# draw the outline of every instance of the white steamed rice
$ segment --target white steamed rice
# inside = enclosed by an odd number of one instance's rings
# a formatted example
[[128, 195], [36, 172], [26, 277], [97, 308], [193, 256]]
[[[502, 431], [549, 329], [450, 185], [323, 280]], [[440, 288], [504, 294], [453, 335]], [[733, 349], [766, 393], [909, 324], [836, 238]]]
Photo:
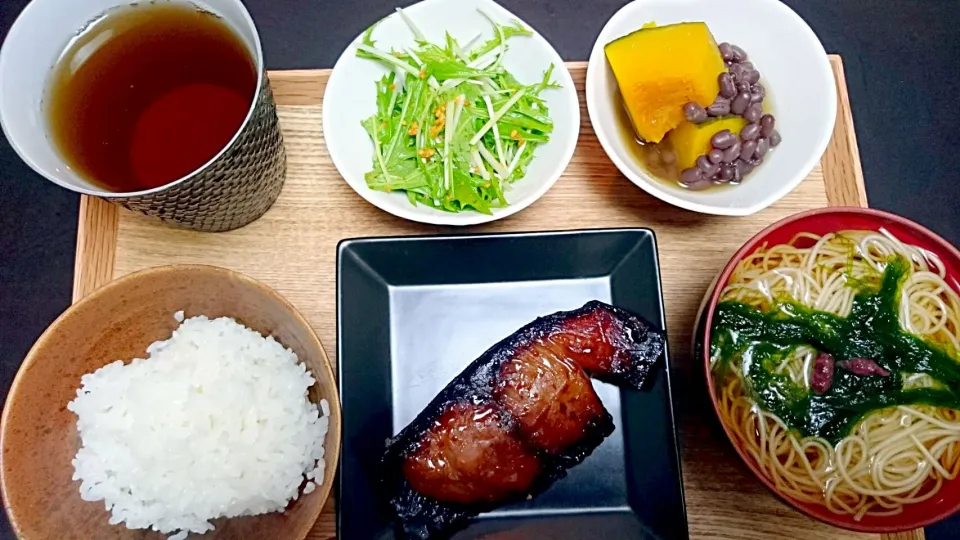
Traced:
[[265, 337], [229, 318], [209, 319], [203, 316], [183, 320], [182, 311], [174, 315], [182, 324], [169, 339], [148, 346], [148, 359], [136, 359], [126, 365], [120, 360], [82, 377], [82, 386], [68, 408], [75, 413], [82, 444], [73, 462], [83, 500], [104, 502], [114, 524], [124, 523], [130, 529], [151, 528], [164, 534], [177, 533], [169, 540], [183, 540], [188, 532], [201, 533], [213, 530], [212, 519], [281, 511], [298, 496], [302, 484], [304, 493], [312, 492], [324, 479], [323, 443], [328, 427], [329, 404], [323, 399], [319, 408], [307, 399], [307, 389], [316, 382], [296, 356], [271, 337]]

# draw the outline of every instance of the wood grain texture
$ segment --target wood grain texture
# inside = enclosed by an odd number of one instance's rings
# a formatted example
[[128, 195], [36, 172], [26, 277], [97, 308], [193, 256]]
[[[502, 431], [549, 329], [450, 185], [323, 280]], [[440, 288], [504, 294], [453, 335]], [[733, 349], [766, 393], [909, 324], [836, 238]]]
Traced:
[[[838, 84], [839, 108], [834, 137], [820, 165], [793, 192], [773, 206], [749, 218], [726, 218], [692, 213], [664, 204], [631, 185], [607, 158], [593, 132], [583, 103], [580, 143], [570, 165], [556, 185], [538, 202], [511, 218], [469, 229], [470, 233], [617, 227], [650, 227], [657, 233], [672, 357], [677, 380], [675, 395], [682, 427], [684, 484], [691, 537], [739, 540], [782, 539], [875, 539], [879, 536], [841, 531], [803, 516], [773, 497], [741, 464], [710, 413], [702, 375], [692, 358], [690, 342], [696, 311], [708, 285], [738, 247], [766, 225], [799, 211], [831, 205], [867, 205], [840, 58], [831, 57]], [[213, 264], [237, 270], [269, 284], [295, 304], [313, 325], [331, 356], [336, 353], [336, 245], [343, 238], [465, 232], [461, 230], [413, 223], [396, 218], [367, 204], [340, 178], [327, 153], [321, 130], [321, 101], [329, 71], [271, 72], [289, 159], [287, 184], [275, 206], [259, 221], [230, 233], [208, 234], [171, 229], [129, 211], [113, 209], [120, 217], [115, 232], [97, 230], [97, 222], [81, 216], [81, 235], [115, 248], [114, 277], [152, 266], [182, 263]], [[315, 540], [335, 538], [334, 504], [331, 500], [309, 538]], [[582, 100], [586, 63], [569, 64]], [[96, 259], [85, 259], [97, 250], [78, 251], [78, 267], [101, 268]], [[921, 534], [889, 536], [884, 540], [922, 540]]]
[[118, 207], [96, 197], [82, 196], [80, 203], [73, 292], [72, 297], [74, 303], [96, 289], [113, 279], [117, 229], [118, 223]]
[[[833, 136], [821, 161], [825, 179], [828, 199], [831, 206], [852, 206], [867, 207], [868, 203], [853, 120], [842, 61], [839, 56], [832, 56], [831, 61], [837, 84], [838, 117], [835, 126]], [[850, 155], [857, 158], [850, 160]]]
[[925, 540], [925, 535], [923, 529], [919, 529], [914, 531], [909, 531], [901, 533], [896, 533], [883, 535], [883, 540]]

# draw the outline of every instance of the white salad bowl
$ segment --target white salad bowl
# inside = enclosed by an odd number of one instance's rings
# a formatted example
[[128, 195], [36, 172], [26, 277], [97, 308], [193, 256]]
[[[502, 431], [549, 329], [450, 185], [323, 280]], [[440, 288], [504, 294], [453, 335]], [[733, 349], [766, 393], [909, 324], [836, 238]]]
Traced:
[[[484, 42], [495, 35], [493, 26], [484, 13], [501, 25], [516, 20], [534, 33], [530, 36], [514, 36], [507, 41], [509, 48], [503, 59], [503, 67], [524, 84], [534, 84], [542, 80], [545, 71], [554, 63], [553, 80], [561, 88], [545, 90], [541, 95], [548, 106], [554, 129], [549, 142], [538, 146], [524, 176], [504, 190], [509, 206], [496, 209], [489, 215], [470, 210], [452, 213], [421, 205], [414, 206], [403, 193], [386, 193], [369, 188], [364, 177], [374, 166], [374, 145], [360, 123], [376, 112], [376, 82], [390, 71], [376, 61], [357, 57], [358, 46], [364, 36], [358, 36], [346, 49], [336, 64], [327, 84], [323, 100], [323, 132], [329, 153], [340, 174], [361, 197], [381, 209], [402, 218], [430, 224], [464, 226], [489, 222], [509, 216], [529, 206], [544, 194], [558, 179], [572, 158], [580, 128], [579, 102], [572, 78], [556, 50], [530, 26], [491, 0], [425, 0], [402, 10], [432, 43], [443, 45], [446, 32], [465, 45], [479, 35]], [[372, 36], [378, 48], [402, 50], [415, 47], [415, 37], [398, 12], [380, 21]]]
[[[837, 113], [837, 101], [835, 80], [826, 52], [811, 28], [793, 11], [779, 0], [735, 0], [729, 3], [710, 0], [635, 0], [618, 11], [603, 28], [591, 52], [586, 82], [586, 99], [589, 116], [600, 143], [610, 158], [628, 179], [650, 194], [666, 202], [695, 212], [732, 216], [747, 216], [764, 209], [786, 195], [802, 182], [819, 161], [831, 138]], [[769, 93], [777, 127], [783, 141], [740, 185], [695, 192], [654, 178], [641, 164], [629, 147], [634, 141], [624, 139], [622, 127], [618, 125], [623, 116], [618, 109], [622, 107], [618, 85], [603, 51], [605, 45], [640, 28], [649, 21], [660, 25], [697, 21], [706, 22], [718, 43], [731, 42], [745, 49], [761, 74], [761, 81]]]

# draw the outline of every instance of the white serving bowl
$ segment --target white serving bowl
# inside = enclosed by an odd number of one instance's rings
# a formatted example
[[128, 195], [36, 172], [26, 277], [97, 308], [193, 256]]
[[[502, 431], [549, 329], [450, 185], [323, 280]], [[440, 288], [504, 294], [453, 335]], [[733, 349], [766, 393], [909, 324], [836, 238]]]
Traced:
[[[797, 14], [779, 0], [635, 0], [618, 11], [603, 28], [591, 53], [586, 82], [586, 100], [591, 123], [604, 150], [625, 176], [648, 193], [671, 204], [693, 211], [717, 215], [746, 216], [766, 208], [790, 192], [809, 174], [823, 154], [832, 136], [837, 110], [836, 83], [826, 52], [813, 31]], [[620, 96], [617, 83], [604, 53], [604, 45], [640, 28], [651, 21], [661, 25], [684, 22], [702, 21], [708, 25], [718, 43], [728, 41], [744, 48], [761, 73], [761, 81], [769, 92], [774, 116], [784, 141], [739, 186], [695, 192], [660, 180], [650, 175], [627, 146], [635, 143], [620, 136]]]
[[[336, 63], [325, 90], [322, 115], [324, 137], [331, 157], [341, 175], [361, 197], [384, 211], [406, 219], [430, 224], [464, 226], [489, 222], [509, 216], [531, 205], [555, 183], [572, 158], [580, 128], [579, 102], [572, 78], [556, 50], [527, 23], [519, 21], [534, 33], [530, 37], [517, 36], [508, 40], [509, 50], [503, 60], [503, 66], [523, 84], [537, 83], [552, 62], [555, 66], [552, 79], [563, 88], [546, 90], [541, 96], [547, 103], [554, 126], [550, 142], [537, 147], [525, 177], [514, 183], [506, 193], [509, 206], [493, 210], [492, 216], [470, 211], [451, 213], [420, 205], [414, 207], [403, 193], [387, 193], [371, 190], [363, 177], [373, 166], [373, 144], [360, 122], [376, 112], [375, 84], [388, 70], [379, 63], [356, 56], [360, 35], [351, 43]], [[494, 36], [492, 25], [477, 9], [482, 10], [500, 24], [520, 19], [491, 0], [426, 0], [403, 9], [432, 43], [442, 44], [447, 31], [463, 45], [481, 33], [483, 41]], [[379, 24], [372, 35], [378, 47], [385, 49], [415, 46], [413, 33], [397, 14], [392, 14]]]

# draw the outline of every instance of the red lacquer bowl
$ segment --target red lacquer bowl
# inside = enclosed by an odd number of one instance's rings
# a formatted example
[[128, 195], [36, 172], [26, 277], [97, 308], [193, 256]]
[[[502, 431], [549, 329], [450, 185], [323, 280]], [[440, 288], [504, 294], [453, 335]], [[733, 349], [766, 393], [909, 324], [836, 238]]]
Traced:
[[[705, 373], [714, 411], [720, 419], [717, 401], [717, 389], [710, 370], [709, 346], [702, 346], [710, 343], [714, 312], [721, 292], [738, 263], [765, 243], [769, 245], [788, 243], [797, 233], [808, 232], [820, 235], [843, 230], [887, 230], [905, 242], [922, 247], [938, 255], [944, 264], [948, 275], [947, 281], [960, 292], [960, 251], [943, 239], [922, 226], [899, 216], [876, 210], [857, 208], [827, 208], [800, 213], [777, 222], [756, 235], [736, 253], [720, 274], [717, 284], [705, 299], [695, 337], [703, 358]], [[901, 514], [893, 516], [865, 516], [858, 522], [850, 516], [833, 513], [824, 506], [798, 501], [777, 490], [774, 484], [763, 475], [754, 459], [736, 444], [733, 434], [727, 425], [722, 425], [725, 433], [745, 464], [764, 485], [785, 502], [802, 512], [818, 520], [839, 527], [860, 532], [887, 533], [909, 530], [926, 526], [947, 518], [960, 509], [960, 479], [945, 482], [937, 495], [926, 501], [906, 506]]]

